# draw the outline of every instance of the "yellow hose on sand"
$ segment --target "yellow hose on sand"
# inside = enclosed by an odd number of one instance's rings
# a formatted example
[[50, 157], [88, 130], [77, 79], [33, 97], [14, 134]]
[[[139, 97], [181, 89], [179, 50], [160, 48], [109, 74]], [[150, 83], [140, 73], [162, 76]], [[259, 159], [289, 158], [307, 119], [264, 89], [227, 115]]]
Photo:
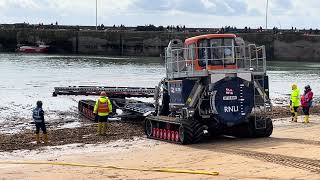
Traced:
[[191, 174], [208, 175], [215, 176], [219, 175], [219, 172], [197, 171], [191, 170], [187, 170], [167, 169], [160, 169], [154, 168], [156, 169], [138, 168], [130, 168], [126, 167], [108, 166], [101, 165], [81, 164], [76, 163], [60, 162], [44, 162], [26, 161], [0, 161], [0, 164], [12, 164], [31, 165], [47, 165], [64, 166], [83, 167], [99, 168], [110, 169], [127, 170], [140, 171], [159, 172], [176, 173]]

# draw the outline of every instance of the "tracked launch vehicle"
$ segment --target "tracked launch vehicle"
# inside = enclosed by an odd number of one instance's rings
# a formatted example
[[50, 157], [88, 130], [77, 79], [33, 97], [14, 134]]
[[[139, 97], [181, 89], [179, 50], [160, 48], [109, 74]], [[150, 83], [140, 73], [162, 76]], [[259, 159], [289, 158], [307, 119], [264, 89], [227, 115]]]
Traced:
[[186, 39], [184, 43], [179, 40], [172, 40], [169, 44], [165, 51], [165, 58], [166, 76], [159, 84], [155, 92], [155, 99], [156, 115], [147, 117], [145, 121], [145, 132], [148, 138], [158, 139], [185, 144], [200, 142], [206, 136], [214, 136], [224, 134], [239, 137], [267, 137], [271, 135], [273, 130], [272, 120], [267, 117], [267, 113], [271, 108], [271, 104], [269, 99], [268, 78], [266, 74], [266, 61], [265, 46], [258, 47], [253, 44], [246, 45], [242, 39], [233, 34], [207, 34]]
[[[229, 135], [239, 137], [267, 137], [271, 135], [273, 130], [272, 120], [266, 116], [271, 109], [271, 105], [269, 97], [269, 90], [268, 77], [266, 73], [266, 60], [265, 47], [252, 44], [247, 44], [240, 38], [233, 34], [208, 34], [189, 38], [183, 42], [177, 39], [171, 41], [165, 51], [165, 60], [166, 76], [161, 80], [156, 88], [126, 87], [85, 86], [73, 87], [56, 87], [52, 95], [99, 95], [101, 91], [106, 91], [114, 107], [120, 109], [124, 112], [120, 117], [126, 120], [144, 120], [145, 132], [148, 138], [163, 140], [183, 144], [197, 143], [206, 137], [221, 135]], [[95, 102], [91, 100], [80, 100], [78, 105], [79, 113], [94, 121], [93, 107]], [[142, 97], [147, 98], [154, 97], [154, 104], [125, 99], [129, 97]]]

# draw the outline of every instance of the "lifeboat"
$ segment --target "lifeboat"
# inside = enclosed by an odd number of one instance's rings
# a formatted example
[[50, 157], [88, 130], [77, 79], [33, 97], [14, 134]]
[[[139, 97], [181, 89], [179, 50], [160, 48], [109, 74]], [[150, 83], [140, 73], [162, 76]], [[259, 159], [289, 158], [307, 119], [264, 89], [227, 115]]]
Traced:
[[37, 46], [20, 46], [17, 50], [17, 52], [30, 53], [47, 53], [49, 50], [49, 46], [47, 45], [41, 44]]

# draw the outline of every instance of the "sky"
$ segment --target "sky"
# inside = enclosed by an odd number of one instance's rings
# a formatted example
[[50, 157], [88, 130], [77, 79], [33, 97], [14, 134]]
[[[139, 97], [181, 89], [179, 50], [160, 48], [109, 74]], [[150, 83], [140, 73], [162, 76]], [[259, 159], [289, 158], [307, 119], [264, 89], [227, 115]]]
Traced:
[[[186, 27], [212, 27], [235, 26], [242, 29], [246, 26], [254, 28], [266, 25], [266, 5], [267, 0], [98, 0], [98, 24], [102, 24], [108, 26], [124, 24], [126, 26], [133, 26], [150, 24], [167, 26], [168, 25], [186, 25]], [[27, 22], [33, 24], [43, 23], [48, 24], [57, 22], [64, 25], [95, 25], [95, 0], [0, 0], [0, 24], [9, 23], [16, 23]], [[302, 29], [316, 28], [320, 29], [320, 5], [319, 0], [269, 0], [268, 17], [268, 27], [288, 28], [295, 27]]]

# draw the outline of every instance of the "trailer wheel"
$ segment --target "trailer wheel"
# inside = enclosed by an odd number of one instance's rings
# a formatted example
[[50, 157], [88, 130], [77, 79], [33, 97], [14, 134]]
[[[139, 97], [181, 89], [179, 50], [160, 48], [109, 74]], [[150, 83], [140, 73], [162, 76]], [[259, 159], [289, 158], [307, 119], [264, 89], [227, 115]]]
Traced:
[[153, 133], [153, 126], [151, 120], [147, 119], [145, 122], [145, 134], [148, 136], [146, 137], [151, 137]]

